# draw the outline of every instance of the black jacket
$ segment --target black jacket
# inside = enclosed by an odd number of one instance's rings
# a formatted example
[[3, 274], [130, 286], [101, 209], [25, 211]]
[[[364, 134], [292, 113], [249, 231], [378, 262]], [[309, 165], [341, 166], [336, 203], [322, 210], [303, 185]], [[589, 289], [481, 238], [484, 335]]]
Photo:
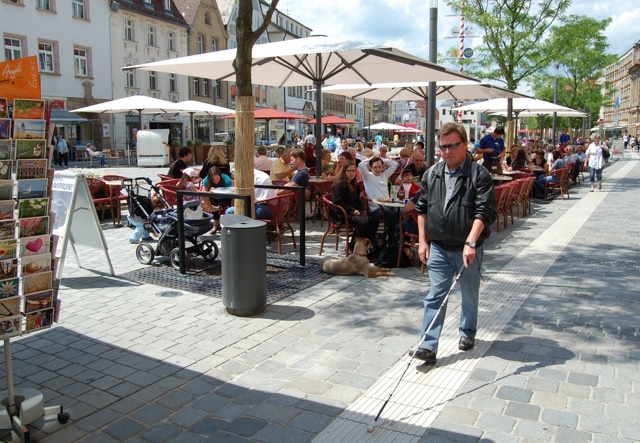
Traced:
[[[424, 174], [421, 184], [420, 197], [415, 209], [418, 213], [427, 215], [426, 232], [431, 240], [438, 243], [447, 250], [457, 251], [462, 249], [475, 219], [481, 219], [484, 223], [484, 229], [477, 241], [479, 246], [489, 237], [492, 225], [497, 219], [497, 204], [491, 175], [487, 169], [472, 162], [472, 156], [468, 155], [462, 166], [461, 174], [457, 182], [452, 196], [446, 208], [442, 207], [446, 197], [445, 161], [432, 166], [433, 170]], [[477, 168], [475, 187], [472, 183], [472, 168]]]

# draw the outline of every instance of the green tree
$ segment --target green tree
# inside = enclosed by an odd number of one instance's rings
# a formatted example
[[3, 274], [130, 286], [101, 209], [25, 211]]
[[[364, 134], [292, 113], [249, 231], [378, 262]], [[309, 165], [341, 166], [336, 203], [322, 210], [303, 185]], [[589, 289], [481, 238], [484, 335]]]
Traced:
[[[607, 26], [611, 23], [611, 19], [597, 20], [593, 18], [581, 15], [572, 15], [567, 17], [562, 26], [554, 27], [551, 34], [552, 45], [564, 48], [555, 61], [559, 68], [558, 91], [558, 104], [582, 111], [586, 107], [589, 115], [597, 122], [600, 108], [604, 101], [603, 88], [608, 89], [611, 85], [602, 85], [599, 80], [605, 67], [615, 62], [617, 58], [616, 54], [607, 53], [609, 44], [604, 32]], [[537, 97], [546, 100], [553, 101], [554, 91], [555, 73], [541, 72], [532, 77], [532, 89]], [[578, 127], [582, 125], [582, 119], [563, 119], [559, 127]]]
[[[237, 92], [236, 101], [235, 176], [236, 187], [244, 193], [253, 197], [254, 182], [253, 169], [253, 163], [255, 142], [254, 125], [254, 102], [251, 71], [252, 65], [252, 48], [256, 41], [266, 31], [279, 0], [272, 0], [261, 24], [257, 29], [253, 30], [253, 0], [236, 0], [238, 4], [238, 12], [236, 22], [237, 53], [233, 65], [235, 71]], [[237, 204], [235, 210], [237, 214], [244, 214], [244, 205], [239, 204], [240, 200], [236, 200]], [[257, 3], [262, 7], [262, 2]]]

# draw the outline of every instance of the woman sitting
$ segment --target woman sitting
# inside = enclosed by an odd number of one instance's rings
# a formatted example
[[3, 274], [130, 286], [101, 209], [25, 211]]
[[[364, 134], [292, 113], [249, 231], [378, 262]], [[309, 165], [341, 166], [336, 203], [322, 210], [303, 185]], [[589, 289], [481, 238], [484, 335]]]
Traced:
[[[340, 171], [333, 188], [332, 202], [344, 209], [347, 215], [349, 223], [355, 227], [353, 235], [349, 247], [352, 251], [355, 243], [355, 237], [365, 237], [371, 240], [373, 235], [367, 214], [360, 196], [361, 191], [356, 176], [357, 168], [354, 162], [349, 162]], [[335, 223], [345, 223], [344, 214], [336, 208], [331, 207], [331, 220]]]
[[106, 160], [102, 151], [93, 151], [91, 143], [87, 143], [86, 148], [87, 152], [89, 156], [90, 160], [92, 160], [96, 157], [100, 162], [100, 166], [105, 167], [109, 167], [106, 162]]
[[[180, 180], [176, 186], [176, 190], [191, 191], [196, 192], [200, 191], [199, 187], [200, 179], [198, 171], [193, 168], [189, 167], [182, 170], [182, 176]], [[200, 200], [200, 197], [196, 196], [184, 196], [182, 201], [191, 201]]]
[[512, 153], [509, 171], [510, 170], [514, 170], [523, 169], [529, 168], [529, 163], [527, 160], [525, 149], [521, 148], [517, 148], [514, 155], [513, 150]]
[[[216, 188], [226, 188], [231, 187], [233, 183], [230, 177], [222, 172], [219, 167], [213, 166], [215, 167], [210, 168], [206, 178], [202, 181], [202, 188], [203, 192], [210, 192]], [[220, 228], [220, 221], [221, 207], [227, 207], [231, 205], [231, 199], [225, 199], [205, 197], [203, 200], [203, 210], [213, 215], [214, 227], [207, 234], [215, 234]]]
[[545, 189], [545, 182], [549, 182], [558, 183], [559, 181], [555, 173], [556, 170], [566, 167], [565, 161], [562, 158], [561, 154], [559, 150], [553, 150], [550, 154], [550, 159], [547, 164], [548, 168], [548, 174], [539, 176], [536, 180], [534, 192], [534, 196], [538, 197], [542, 195], [544, 199], [546, 197], [544, 193]]
[[201, 170], [200, 171], [200, 178], [205, 180], [209, 171], [212, 167], [217, 166], [225, 175], [231, 176], [231, 172], [230, 165], [225, 154], [220, 146], [212, 146], [208, 153], [207, 159], [204, 162]]

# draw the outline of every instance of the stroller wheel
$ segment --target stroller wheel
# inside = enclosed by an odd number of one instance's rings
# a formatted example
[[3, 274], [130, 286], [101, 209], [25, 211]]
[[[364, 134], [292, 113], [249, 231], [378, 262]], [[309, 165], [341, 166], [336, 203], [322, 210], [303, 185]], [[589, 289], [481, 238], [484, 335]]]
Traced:
[[[180, 270], [180, 255], [179, 257], [180, 250], [179, 248], [175, 248], [171, 250], [169, 257], [171, 266], [176, 270]], [[188, 269], [189, 265], [189, 257], [188, 252], [187, 254], [185, 250], [185, 265]]]
[[217, 244], [214, 241], [206, 240], [199, 244], [199, 252], [203, 259], [207, 261], [213, 261], [218, 257], [219, 251]]
[[154, 250], [152, 246], [146, 243], [142, 243], [137, 246], [136, 251], [136, 256], [140, 263], [147, 265], [152, 263], [155, 257]]

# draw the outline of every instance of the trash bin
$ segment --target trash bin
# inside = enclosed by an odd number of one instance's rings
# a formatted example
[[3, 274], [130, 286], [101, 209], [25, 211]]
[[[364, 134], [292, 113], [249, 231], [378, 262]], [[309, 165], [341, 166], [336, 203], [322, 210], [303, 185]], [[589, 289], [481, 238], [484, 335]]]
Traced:
[[221, 223], [223, 227], [221, 231], [222, 267], [222, 285], [223, 305], [230, 314], [240, 316], [248, 316], [256, 314], [266, 305], [267, 296], [266, 275], [266, 225], [264, 221], [256, 220], [240, 215], [229, 215], [221, 216]]

